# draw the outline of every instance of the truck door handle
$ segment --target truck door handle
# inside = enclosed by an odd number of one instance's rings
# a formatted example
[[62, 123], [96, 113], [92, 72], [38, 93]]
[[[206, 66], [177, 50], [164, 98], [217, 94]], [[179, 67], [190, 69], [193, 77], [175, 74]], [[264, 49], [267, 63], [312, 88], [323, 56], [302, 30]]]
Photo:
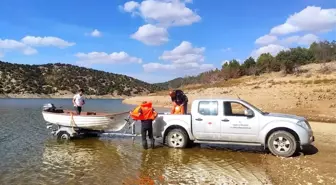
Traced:
[[198, 118], [194, 120], [198, 121], [202, 121], [204, 119]]
[[222, 121], [226, 122], [230, 121], [228, 119], [223, 119]]

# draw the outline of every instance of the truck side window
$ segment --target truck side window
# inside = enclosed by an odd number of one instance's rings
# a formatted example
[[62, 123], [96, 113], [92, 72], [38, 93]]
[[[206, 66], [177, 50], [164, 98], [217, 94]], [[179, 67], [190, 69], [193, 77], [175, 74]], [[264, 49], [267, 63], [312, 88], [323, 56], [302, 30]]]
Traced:
[[239, 103], [235, 102], [224, 102], [224, 115], [227, 116], [245, 116], [244, 111], [248, 108], [243, 105]]
[[198, 110], [199, 114], [207, 116], [211, 116], [218, 115], [218, 102], [216, 101], [200, 101], [199, 103]]

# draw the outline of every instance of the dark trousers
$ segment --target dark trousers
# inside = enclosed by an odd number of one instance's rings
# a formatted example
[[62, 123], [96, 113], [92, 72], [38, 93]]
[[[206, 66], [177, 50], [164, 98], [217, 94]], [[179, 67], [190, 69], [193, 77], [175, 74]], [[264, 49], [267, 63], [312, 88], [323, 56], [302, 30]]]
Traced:
[[76, 107], [75, 108], [76, 112], [79, 116], [82, 110], [82, 107], [78, 106]]
[[[183, 103], [184, 114], [187, 114], [188, 103], [185, 103], [184, 105]], [[183, 105], [181, 104], [175, 103], [180, 106], [181, 105]]]
[[154, 148], [154, 141], [155, 143], [153, 136], [153, 129], [152, 122], [154, 121], [150, 120], [142, 120], [141, 123], [141, 130], [142, 144], [145, 149], [149, 148], [148, 147], [147, 142], [147, 134], [151, 142], [151, 148]]
[[188, 112], [187, 113], [188, 103], [186, 103], [183, 105], [184, 109], [184, 114], [187, 114]]

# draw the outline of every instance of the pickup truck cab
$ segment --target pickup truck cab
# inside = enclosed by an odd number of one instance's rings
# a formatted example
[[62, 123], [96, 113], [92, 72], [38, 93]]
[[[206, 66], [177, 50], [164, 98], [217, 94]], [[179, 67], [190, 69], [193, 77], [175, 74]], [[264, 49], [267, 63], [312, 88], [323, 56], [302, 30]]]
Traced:
[[179, 148], [183, 148], [187, 147], [189, 143], [228, 144], [249, 145], [263, 146], [265, 150], [268, 149], [275, 155], [285, 157], [289, 157], [296, 153], [300, 148], [300, 146], [311, 144], [314, 140], [313, 132], [307, 120], [303, 117], [292, 115], [264, 112], [244, 100], [228, 98], [222, 99], [199, 99], [192, 102], [191, 113], [183, 115], [174, 115], [167, 113], [162, 114], [160, 113], [154, 122], [153, 127], [154, 135], [158, 137], [163, 137], [163, 141], [170, 147]]

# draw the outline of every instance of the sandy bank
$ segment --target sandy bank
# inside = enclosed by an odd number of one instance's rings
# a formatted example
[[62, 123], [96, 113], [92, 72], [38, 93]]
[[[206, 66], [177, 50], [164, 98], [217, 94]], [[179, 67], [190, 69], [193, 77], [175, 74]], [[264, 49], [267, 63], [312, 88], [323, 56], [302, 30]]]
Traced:
[[[326, 74], [321, 72], [317, 72], [313, 70], [308, 70], [310, 71], [297, 75], [290, 75], [284, 76], [280, 73], [265, 74], [260, 76], [252, 76], [239, 78], [221, 82], [217, 82], [213, 84], [199, 85], [191, 86], [183, 88], [189, 99], [189, 103], [198, 98], [218, 98], [231, 97], [235, 98], [238, 96], [265, 111], [270, 112], [278, 112], [294, 114], [304, 116], [311, 120], [326, 122], [336, 122], [336, 71]], [[154, 106], [161, 107], [171, 107], [170, 97], [168, 96], [168, 92], [160, 92], [152, 95], [127, 98], [123, 102], [127, 104], [138, 104], [145, 100], [153, 102]]]

